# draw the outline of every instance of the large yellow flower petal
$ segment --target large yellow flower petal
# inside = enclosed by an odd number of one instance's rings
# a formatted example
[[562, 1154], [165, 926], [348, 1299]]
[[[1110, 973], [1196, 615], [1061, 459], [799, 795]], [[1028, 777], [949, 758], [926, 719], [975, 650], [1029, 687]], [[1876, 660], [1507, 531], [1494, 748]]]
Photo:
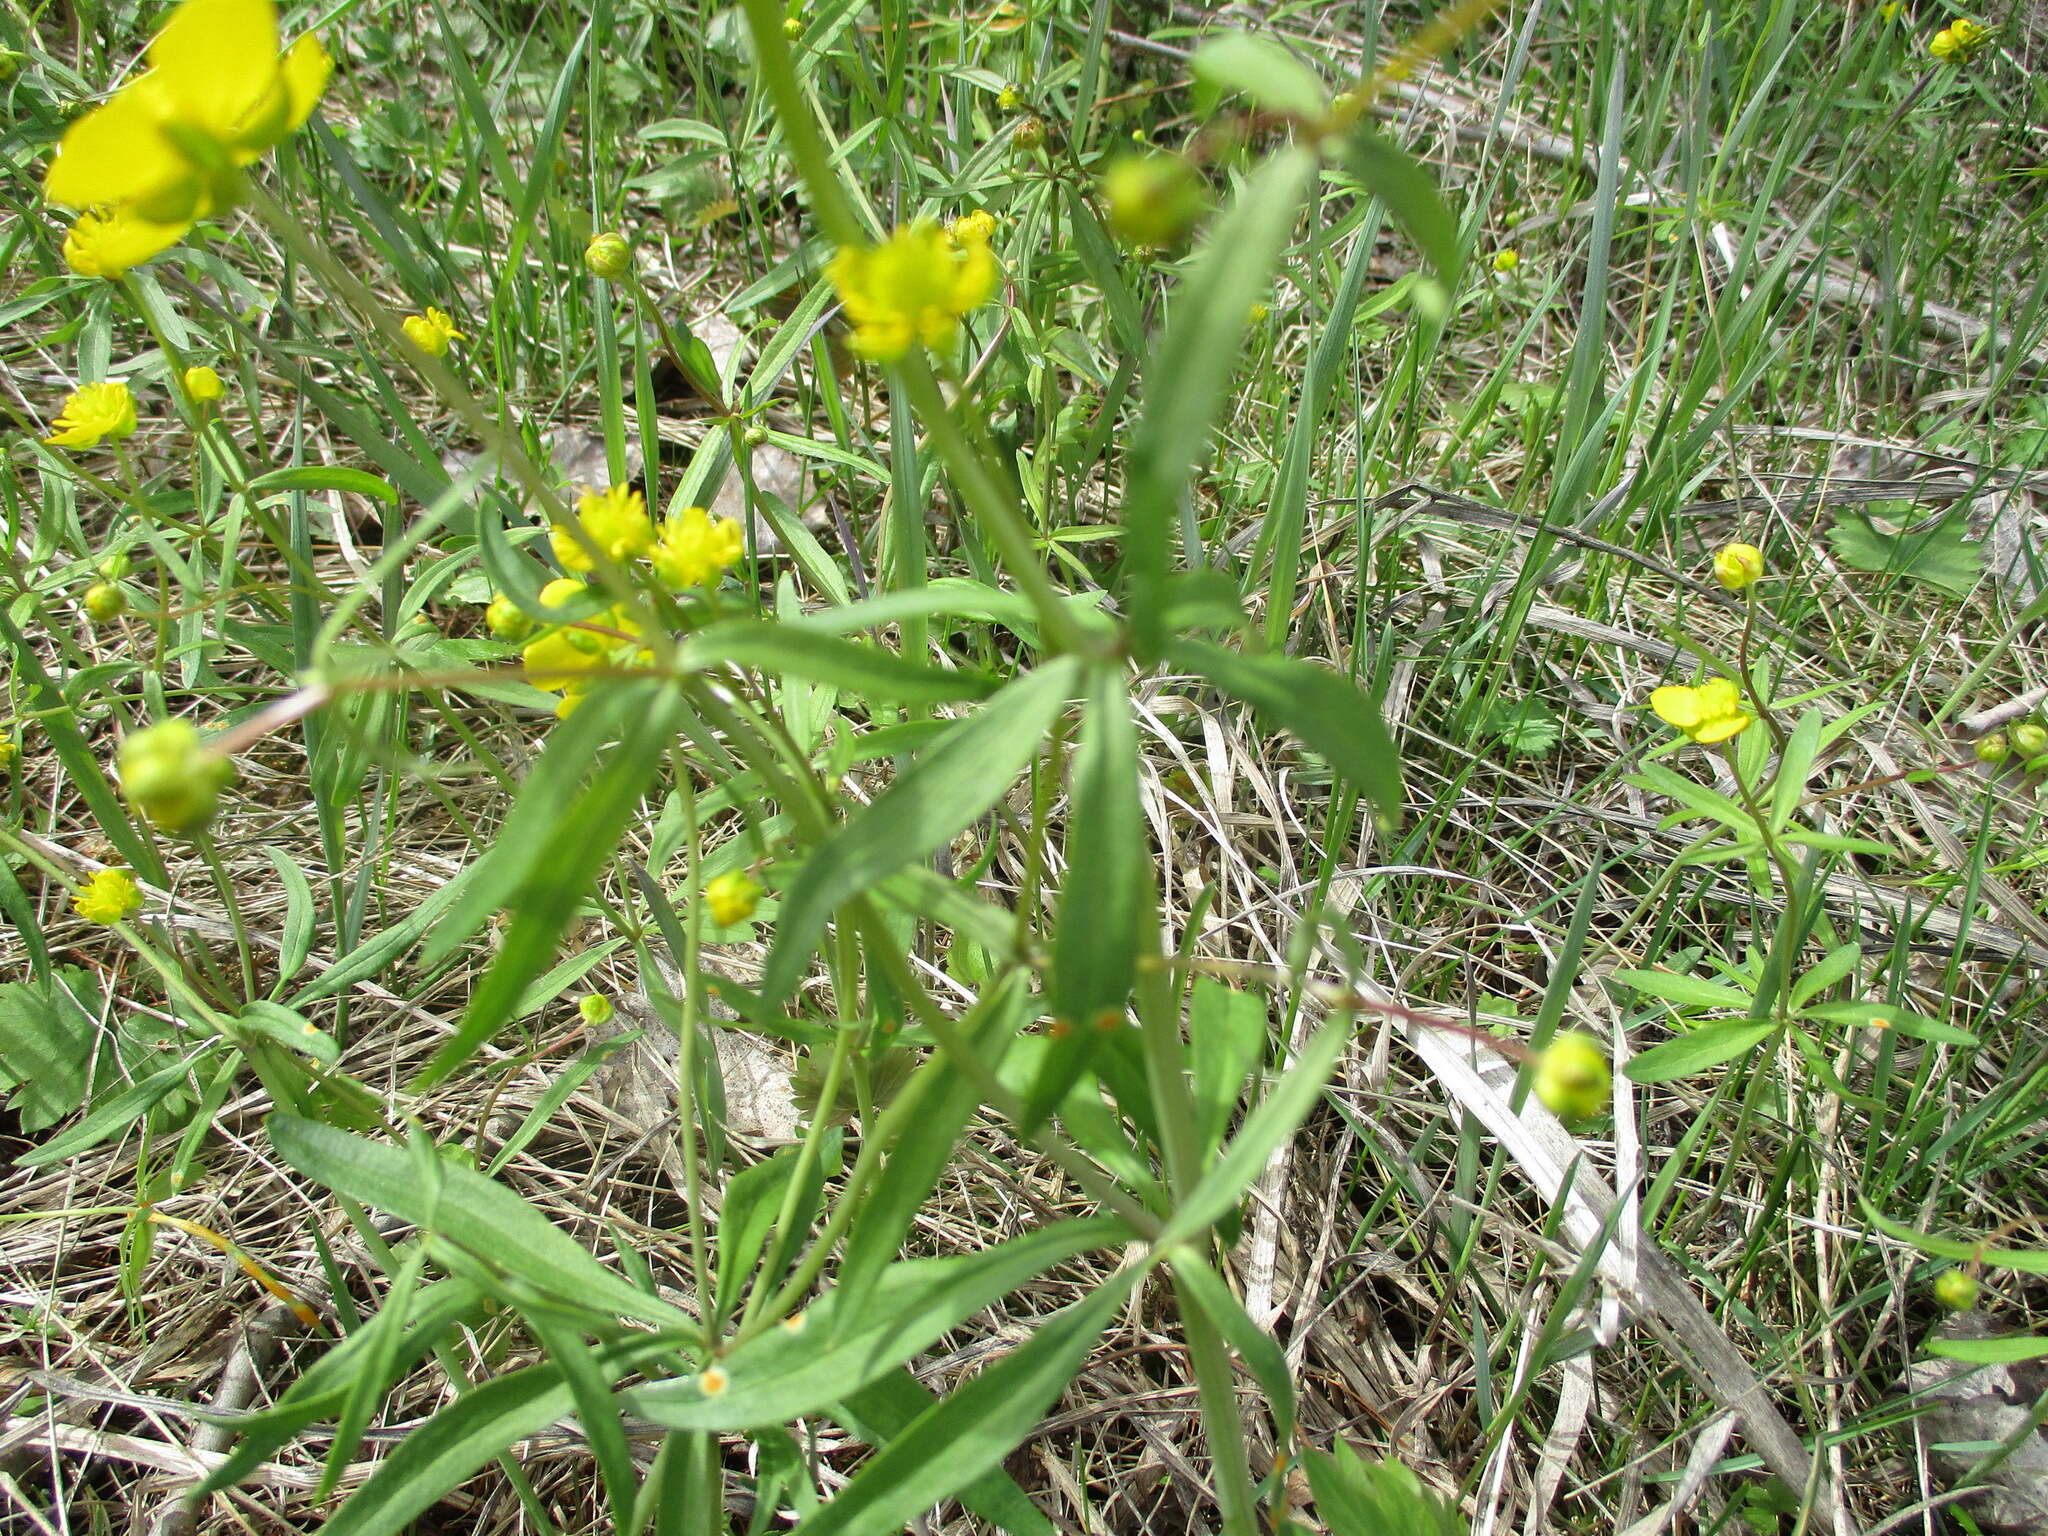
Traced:
[[310, 32], [297, 39], [282, 60], [282, 74], [288, 102], [286, 133], [295, 130], [304, 123], [323, 93], [333, 70], [333, 61], [317, 38]]
[[287, 131], [285, 118], [290, 104], [282, 79], [277, 14], [273, 0], [185, 0], [149, 48], [149, 58], [182, 123], [201, 128], [222, 143], [245, 147], [266, 147]]
[[1752, 722], [1751, 717], [1737, 709], [1731, 713], [1712, 717], [1688, 732], [1693, 740], [1701, 744], [1710, 745], [1731, 738], [1747, 728]]
[[198, 195], [194, 169], [161, 132], [167, 104], [153, 76], [142, 76], [68, 128], [43, 179], [45, 194], [50, 201], [78, 209], [159, 199], [186, 186], [194, 202]]
[[1721, 717], [1740, 710], [1740, 694], [1734, 680], [1717, 676], [1700, 685], [1696, 691], [1698, 704], [1705, 717]]
[[1667, 685], [1653, 690], [1649, 702], [1654, 713], [1667, 724], [1688, 732], [1698, 726], [1704, 715], [1699, 696], [1700, 690], [1684, 685]]

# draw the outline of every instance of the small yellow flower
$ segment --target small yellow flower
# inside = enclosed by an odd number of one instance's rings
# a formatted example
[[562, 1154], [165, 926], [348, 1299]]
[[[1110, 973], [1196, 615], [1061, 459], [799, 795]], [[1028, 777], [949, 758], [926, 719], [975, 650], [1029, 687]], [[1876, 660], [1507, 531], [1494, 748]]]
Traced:
[[70, 394], [61, 413], [53, 424], [57, 430], [42, 441], [52, 446], [93, 447], [103, 439], [123, 440], [136, 430], [137, 418], [133, 397], [126, 383], [117, 380], [88, 384]]
[[1260, 301], [1255, 301], [1247, 307], [1246, 318], [1248, 325], [1255, 326], [1261, 325], [1269, 319], [1271, 314], [1270, 305]]
[[1737, 542], [1724, 545], [1713, 556], [1712, 567], [1715, 578], [1721, 586], [1731, 591], [1744, 591], [1764, 574], [1765, 566], [1763, 554], [1755, 545]]
[[713, 923], [720, 927], [728, 927], [748, 920], [754, 913], [764, 889], [743, 872], [735, 871], [718, 876], [706, 883], [704, 890], [707, 911]]
[[1946, 1309], [1959, 1312], [1971, 1309], [1975, 1304], [1980, 1293], [1979, 1283], [1964, 1269], [1948, 1269], [1935, 1278], [1933, 1289], [1936, 1300]]
[[1021, 90], [1015, 84], [1005, 84], [998, 93], [997, 103], [999, 110], [1009, 113], [1021, 110], [1026, 102]]
[[579, 999], [577, 1005], [578, 1014], [585, 1024], [592, 1027], [600, 1027], [615, 1018], [616, 1008], [609, 999], [599, 994], [588, 994]]
[[1698, 686], [1669, 685], [1654, 689], [1649, 700], [1655, 714], [1697, 743], [1711, 744], [1733, 737], [1753, 723], [1753, 717], [1742, 709], [1738, 686], [1730, 679], [1716, 678]]
[[18, 753], [18, 749], [11, 738], [0, 736], [0, 770], [4, 770], [11, 765]]
[[195, 404], [211, 404], [223, 398], [225, 393], [225, 385], [217, 371], [210, 366], [198, 365], [183, 370], [182, 383], [186, 394]]
[[230, 760], [204, 747], [197, 727], [184, 718], [172, 718], [131, 733], [121, 742], [115, 762], [122, 795], [154, 826], [173, 834], [194, 833], [204, 828], [216, 813], [220, 792], [234, 776]]
[[1608, 1056], [1596, 1040], [1582, 1033], [1566, 1032], [1555, 1035], [1546, 1049], [1537, 1056], [1534, 1066], [1533, 1088], [1539, 1101], [1562, 1119], [1584, 1119], [1599, 1113], [1607, 1105], [1612, 1079]]
[[745, 550], [744, 532], [737, 521], [728, 517], [714, 520], [703, 507], [687, 507], [678, 517], [665, 523], [650, 557], [656, 574], [665, 585], [674, 590], [709, 584], [743, 557]]
[[448, 313], [436, 307], [428, 306], [423, 313], [407, 317], [402, 323], [404, 334], [422, 351], [436, 357], [446, 356], [453, 340], [467, 340], [466, 334], [458, 331]]
[[913, 345], [939, 346], [952, 339], [960, 318], [988, 301], [996, 291], [1001, 271], [985, 240], [952, 238], [935, 224], [922, 222], [899, 229], [877, 247], [842, 247], [826, 270], [854, 327], [853, 346], [866, 357], [891, 361], [907, 355]]
[[86, 277], [117, 278], [177, 243], [190, 227], [189, 222], [156, 223], [142, 217], [132, 207], [93, 208], [80, 216], [66, 234], [62, 248], [63, 259], [72, 271]]
[[106, 869], [95, 873], [86, 887], [74, 895], [72, 905], [78, 915], [93, 923], [108, 926], [120, 923], [140, 910], [143, 904], [142, 893], [131, 875], [124, 870]]
[[[523, 648], [521, 655], [529, 679], [536, 687], [564, 695], [556, 708], [557, 717], [566, 718], [581, 702], [593, 673], [642, 665], [651, 660], [651, 653], [639, 642], [640, 628], [622, 607], [615, 606], [596, 614], [578, 617], [549, 629]], [[539, 595], [542, 606], [552, 609], [567, 609], [589, 595], [589, 588], [580, 582], [564, 578], [548, 582]]]
[[1965, 62], [1987, 42], [1991, 35], [1989, 29], [1967, 18], [1958, 18], [1946, 27], [1935, 33], [1928, 44], [1929, 52], [1938, 59], [1960, 63]]
[[[582, 495], [577, 502], [577, 518], [585, 535], [613, 562], [624, 562], [648, 552], [655, 544], [655, 533], [641, 494], [624, 484]], [[551, 525], [550, 544], [558, 562], [567, 570], [585, 572], [592, 570], [595, 562], [566, 525]]]
[[617, 282], [631, 271], [633, 263], [631, 246], [622, 234], [616, 231], [606, 231], [594, 236], [587, 246], [584, 256], [584, 267], [594, 275], [607, 281]]
[[804, 24], [800, 17], [793, 16], [785, 18], [782, 24], [785, 37], [791, 40], [795, 40], [801, 37], [804, 30]]
[[1492, 268], [1496, 273], [1505, 274], [1512, 272], [1520, 265], [1519, 251], [1511, 246], [1498, 250], [1492, 259]]
[[973, 210], [957, 219], [948, 227], [948, 233], [958, 247], [977, 241], [985, 244], [992, 239], [997, 229], [997, 221], [993, 215], [985, 210]]
[[1886, 0], [1878, 8], [1878, 13], [1881, 19], [1888, 23], [1896, 21], [1903, 10], [1902, 0]]
[[307, 34], [282, 53], [273, 0], [185, 0], [147, 49], [150, 68], [68, 129], [44, 177], [48, 200], [78, 209], [106, 206], [126, 210], [156, 226], [184, 226], [234, 201], [241, 167], [251, 164], [303, 123], [324, 90], [333, 64], [317, 41]]

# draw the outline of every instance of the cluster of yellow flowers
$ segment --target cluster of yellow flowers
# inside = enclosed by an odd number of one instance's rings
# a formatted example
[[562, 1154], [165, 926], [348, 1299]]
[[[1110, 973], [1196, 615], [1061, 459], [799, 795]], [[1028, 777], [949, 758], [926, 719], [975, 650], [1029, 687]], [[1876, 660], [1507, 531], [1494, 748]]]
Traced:
[[44, 178], [44, 194], [55, 203], [83, 211], [64, 241], [65, 262], [82, 275], [115, 278], [178, 242], [196, 221], [234, 205], [241, 195], [241, 173], [304, 123], [325, 88], [333, 63], [310, 33], [282, 50], [273, 0], [185, 0], [147, 49], [150, 68], [68, 129]]
[[1988, 28], [1968, 18], [1959, 18], [1934, 34], [1928, 42], [1928, 52], [1937, 59], [1957, 63], [1966, 62], [1990, 40], [1991, 34]]
[[[689, 507], [656, 530], [640, 493], [623, 484], [579, 497], [573, 530], [566, 524], [550, 525], [550, 546], [564, 570], [589, 573], [597, 564], [585, 540], [621, 565], [645, 558], [661, 583], [674, 591], [709, 585], [744, 556], [744, 534], [736, 519], [712, 517], [703, 507]], [[522, 660], [534, 685], [563, 695], [556, 712], [565, 718], [579, 705], [595, 672], [643, 666], [651, 659], [640, 626], [622, 604], [600, 608], [589, 584], [569, 576], [549, 582], [540, 593], [541, 605], [564, 616], [523, 647]], [[517, 642], [531, 634], [535, 624], [515, 602], [501, 594], [486, 608], [486, 626], [500, 639]]]
[[119, 442], [132, 434], [137, 428], [137, 414], [132, 394], [126, 382], [114, 380], [87, 384], [72, 392], [53, 424], [54, 432], [43, 440], [47, 445], [89, 449], [104, 440]]
[[918, 343], [937, 348], [952, 339], [961, 318], [993, 297], [1000, 280], [1000, 267], [989, 245], [996, 225], [992, 215], [977, 210], [944, 228], [925, 220], [897, 230], [878, 247], [843, 246], [826, 268], [854, 330], [853, 345], [863, 356], [884, 361], [901, 359]]

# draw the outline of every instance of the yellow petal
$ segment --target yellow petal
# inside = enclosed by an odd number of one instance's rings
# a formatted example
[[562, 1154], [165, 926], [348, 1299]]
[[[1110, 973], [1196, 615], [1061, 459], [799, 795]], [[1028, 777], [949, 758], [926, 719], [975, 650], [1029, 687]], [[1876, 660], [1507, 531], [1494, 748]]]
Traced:
[[1698, 704], [1703, 716], [1720, 716], [1739, 711], [1740, 697], [1737, 686], [1731, 679], [1716, 677], [1702, 684], [1696, 691]]
[[1737, 735], [1752, 723], [1751, 717], [1744, 713], [1737, 711], [1731, 714], [1717, 716], [1706, 721], [1689, 732], [1693, 740], [1702, 744], [1714, 744]]
[[191, 226], [183, 222], [160, 224], [145, 219], [130, 209], [87, 212], [74, 223], [63, 244], [63, 256], [70, 269], [82, 275], [113, 279], [176, 244]]
[[284, 56], [282, 70], [288, 105], [286, 132], [294, 130], [304, 123], [323, 93], [333, 70], [333, 61], [317, 38], [309, 33], [298, 38]]
[[110, 99], [68, 128], [44, 177], [45, 195], [53, 202], [80, 209], [102, 204], [115, 205], [160, 198], [170, 189], [196, 182], [194, 169], [160, 132], [166, 105], [153, 76], [144, 76], [121, 89]]
[[287, 100], [281, 81], [277, 14], [273, 0], [185, 0], [149, 48], [149, 58], [181, 121], [202, 128], [223, 143], [258, 142], [281, 135]]
[[1669, 685], [1654, 689], [1650, 696], [1651, 708], [1661, 720], [1681, 730], [1689, 731], [1698, 725], [1703, 716], [1699, 690], [1683, 685]]

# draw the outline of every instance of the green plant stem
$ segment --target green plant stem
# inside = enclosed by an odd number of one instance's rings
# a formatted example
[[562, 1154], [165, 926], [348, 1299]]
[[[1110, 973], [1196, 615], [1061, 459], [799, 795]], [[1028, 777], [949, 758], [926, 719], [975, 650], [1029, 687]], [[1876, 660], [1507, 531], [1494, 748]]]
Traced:
[[806, 98], [781, 26], [785, 12], [777, 0], [742, 0], [761, 78], [783, 130], [787, 147], [810, 196], [816, 219], [828, 237], [841, 246], [863, 243], [865, 233], [814, 118], [812, 106]]
[[750, 1291], [740, 1324], [743, 1333], [756, 1320], [799, 1235], [794, 1229], [805, 1184], [817, 1161], [824, 1132], [829, 1124], [857, 1032], [855, 1028], [842, 1024], [835, 1036], [818, 1103], [797, 1154], [796, 1163], [785, 1188], [770, 1241], [759, 1271], [760, 1280]]
[[[1174, 1285], [1181, 1323], [1185, 1330], [1213, 1466], [1213, 1480], [1226, 1536], [1259, 1536], [1255, 1486], [1251, 1473], [1231, 1360], [1219, 1330], [1176, 1275]], [[1205, 1263], [1198, 1255], [1178, 1262]]]
[[694, 779], [688, 762], [678, 762], [676, 778], [683, 809], [694, 896], [684, 920], [683, 995], [679, 1000], [678, 1049], [676, 1069], [678, 1101], [678, 1134], [684, 1171], [693, 1278], [698, 1294], [697, 1314], [703, 1323], [705, 1350], [715, 1350], [719, 1320], [715, 1315], [715, 1295], [710, 1258], [710, 1241], [704, 1217], [696, 1067], [703, 988], [701, 959], [703, 903], [701, 885], [703, 844]]

